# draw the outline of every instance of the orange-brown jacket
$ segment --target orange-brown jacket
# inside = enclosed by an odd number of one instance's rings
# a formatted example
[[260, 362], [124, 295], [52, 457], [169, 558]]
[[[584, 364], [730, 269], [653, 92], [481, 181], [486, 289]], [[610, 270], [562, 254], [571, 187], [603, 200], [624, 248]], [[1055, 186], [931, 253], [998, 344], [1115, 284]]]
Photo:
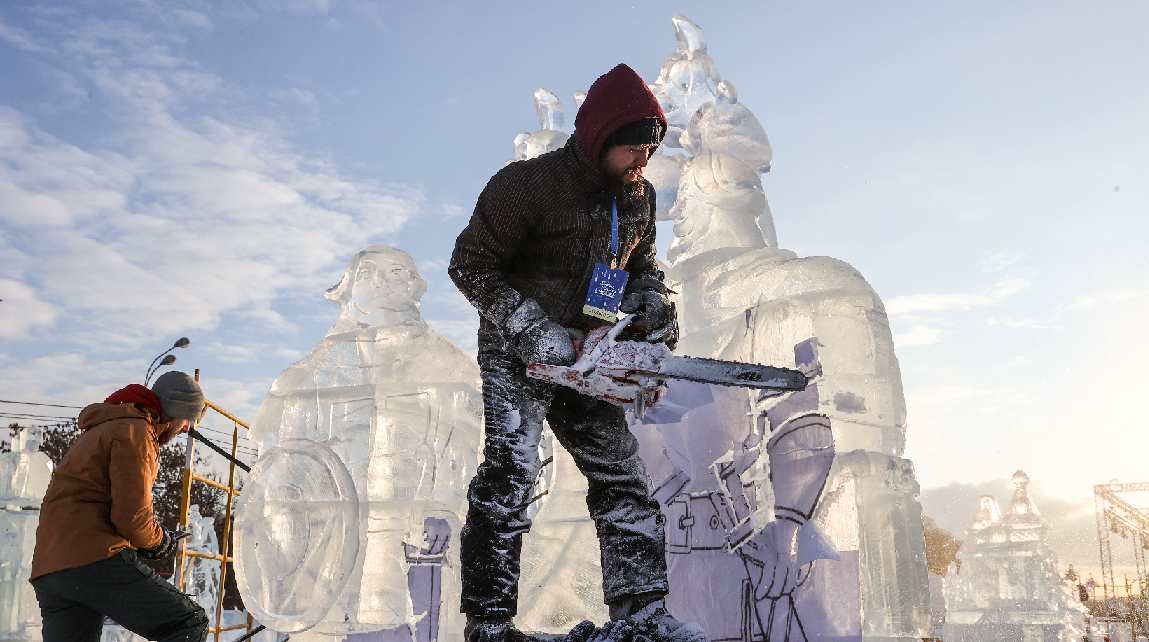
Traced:
[[125, 548], [154, 548], [161, 543], [164, 532], [153, 516], [152, 489], [157, 475], [160, 438], [167, 430], [154, 409], [135, 403], [97, 403], [84, 408], [78, 418], [81, 434], [56, 468], [41, 508], [31, 575], [35, 578], [55, 571], [82, 566], [111, 557]]

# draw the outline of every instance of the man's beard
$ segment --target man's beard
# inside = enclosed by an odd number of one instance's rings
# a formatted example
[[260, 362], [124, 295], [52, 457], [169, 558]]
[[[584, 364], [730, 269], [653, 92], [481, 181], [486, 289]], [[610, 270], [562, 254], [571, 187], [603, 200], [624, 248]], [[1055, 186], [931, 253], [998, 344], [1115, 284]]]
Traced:
[[617, 190], [626, 198], [631, 199], [641, 197], [645, 194], [644, 181], [642, 175], [643, 167], [637, 167], [624, 172], [622, 176], [611, 176], [612, 182]]

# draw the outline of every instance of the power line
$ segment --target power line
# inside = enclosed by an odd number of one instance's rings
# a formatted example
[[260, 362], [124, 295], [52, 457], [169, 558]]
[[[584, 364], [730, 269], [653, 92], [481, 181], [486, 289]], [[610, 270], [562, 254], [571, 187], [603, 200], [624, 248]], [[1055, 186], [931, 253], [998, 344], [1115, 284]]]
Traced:
[[25, 402], [6, 400], [0, 400], [0, 403], [4, 403], [24, 405], [46, 406], [53, 407], [66, 408], [83, 409], [83, 407], [65, 405], [31, 402]]
[[20, 419], [43, 420], [59, 419], [68, 420], [72, 420], [76, 417], [61, 416], [18, 413], [10, 413], [0, 412], [0, 417]]

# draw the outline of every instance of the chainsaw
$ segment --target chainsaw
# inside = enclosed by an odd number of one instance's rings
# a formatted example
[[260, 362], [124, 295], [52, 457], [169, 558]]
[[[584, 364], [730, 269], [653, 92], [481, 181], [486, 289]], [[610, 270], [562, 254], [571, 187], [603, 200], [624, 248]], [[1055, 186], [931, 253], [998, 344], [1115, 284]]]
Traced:
[[630, 313], [613, 326], [605, 326], [591, 331], [576, 348], [579, 357], [572, 366], [562, 366], [533, 363], [527, 366], [527, 375], [532, 378], [555, 383], [618, 406], [633, 408], [636, 418], [641, 420], [647, 408], [655, 406], [665, 393], [668, 381], [675, 379], [712, 384], [778, 391], [797, 391], [805, 389], [808, 379], [802, 371], [769, 366], [703, 358], [674, 356], [665, 345], [629, 340], [618, 340], [619, 336], [636, 315]]

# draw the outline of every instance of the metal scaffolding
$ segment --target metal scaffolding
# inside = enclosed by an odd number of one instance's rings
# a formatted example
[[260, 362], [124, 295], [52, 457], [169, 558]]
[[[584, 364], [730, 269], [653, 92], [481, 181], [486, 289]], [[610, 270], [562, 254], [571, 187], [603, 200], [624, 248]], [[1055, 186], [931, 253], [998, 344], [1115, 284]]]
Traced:
[[[206, 400], [204, 414], [210, 409], [233, 422], [233, 429], [228, 480], [226, 485], [195, 473], [195, 437], [188, 435], [179, 520], [181, 529], [187, 530], [190, 512], [192, 482], [198, 482], [223, 490], [226, 496], [223, 537], [220, 543], [220, 554], [216, 555], [187, 550], [187, 538], [181, 541], [177, 563], [178, 586], [181, 591], [185, 590], [188, 574], [184, 572], [188, 568], [187, 557], [220, 561], [219, 595], [213, 616], [214, 624], [209, 629], [209, 633], [214, 634], [214, 642], [220, 642], [220, 636], [224, 631], [241, 630], [252, 631], [253, 617], [248, 613], [245, 624], [223, 626], [223, 606], [228, 564], [232, 562], [230, 547], [234, 498], [241, 493], [235, 487], [237, 466], [235, 462], [240, 435], [239, 428], [250, 429], [247, 424], [211, 402]], [[195, 380], [200, 381], [200, 369], [195, 369]], [[195, 425], [199, 425], [203, 419], [202, 415]]]
[[1096, 515], [1101, 563], [1101, 579], [1103, 599], [1118, 598], [1114, 569], [1111, 535], [1131, 540], [1136, 577], [1131, 581], [1125, 578], [1124, 585], [1130, 624], [1134, 638], [1149, 631], [1149, 610], [1146, 593], [1149, 588], [1149, 568], [1146, 563], [1146, 552], [1149, 548], [1149, 509], [1136, 507], [1120, 497], [1118, 493], [1137, 492], [1149, 492], [1149, 482], [1135, 483], [1115, 483], [1094, 485]]

